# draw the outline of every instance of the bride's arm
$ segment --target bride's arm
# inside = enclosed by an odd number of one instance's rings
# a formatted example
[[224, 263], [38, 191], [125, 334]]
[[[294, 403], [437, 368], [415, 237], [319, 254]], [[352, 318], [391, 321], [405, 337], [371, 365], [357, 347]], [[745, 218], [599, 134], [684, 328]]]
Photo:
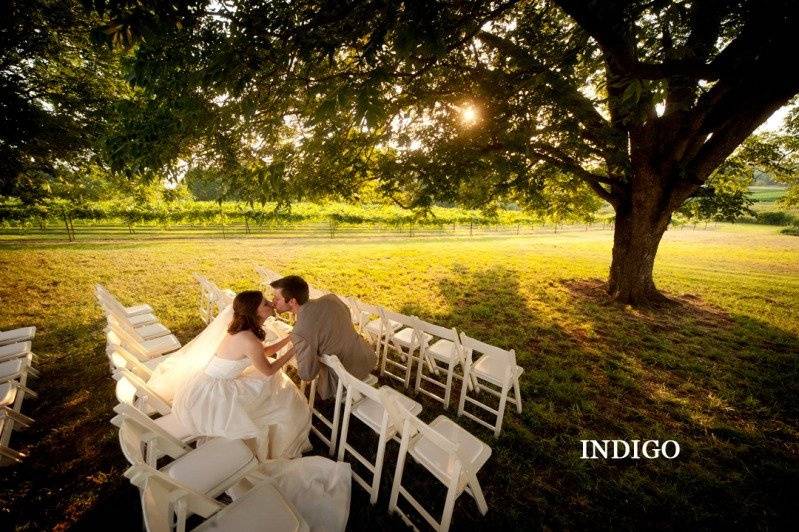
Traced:
[[248, 355], [252, 361], [253, 365], [262, 373], [267, 376], [271, 376], [278, 372], [283, 365], [294, 355], [293, 349], [289, 349], [287, 353], [278, 358], [275, 362], [271, 362], [264, 353], [249, 353]]
[[270, 345], [264, 346], [264, 355], [269, 356], [277, 352], [287, 344], [291, 341], [291, 336], [287, 334], [287, 336], [275, 343]]

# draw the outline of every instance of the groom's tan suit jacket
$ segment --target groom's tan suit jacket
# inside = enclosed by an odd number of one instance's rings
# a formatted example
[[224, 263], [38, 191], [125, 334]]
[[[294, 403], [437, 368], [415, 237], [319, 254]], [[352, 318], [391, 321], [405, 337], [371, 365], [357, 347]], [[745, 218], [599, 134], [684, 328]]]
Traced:
[[299, 377], [307, 382], [318, 376], [316, 391], [323, 400], [334, 395], [337, 384], [337, 376], [325, 366], [320, 364], [320, 356], [326, 354], [338, 357], [345, 369], [358, 379], [364, 379], [376, 365], [377, 359], [374, 350], [354, 329], [349, 309], [339, 298], [332, 294], [328, 294], [320, 298], [311, 300], [300, 307], [292, 333], [292, 339], [295, 349]]

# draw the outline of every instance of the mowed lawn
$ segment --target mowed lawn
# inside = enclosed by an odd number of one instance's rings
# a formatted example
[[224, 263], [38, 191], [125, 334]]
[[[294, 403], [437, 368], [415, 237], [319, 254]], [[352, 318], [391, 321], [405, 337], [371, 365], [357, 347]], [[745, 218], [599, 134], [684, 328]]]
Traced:
[[[458, 422], [494, 449], [479, 478], [491, 510], [484, 518], [467, 494], [456, 503], [453, 529], [715, 528], [776, 529], [796, 525], [799, 470], [799, 238], [777, 234], [775, 227], [721, 226], [712, 230], [668, 230], [656, 262], [656, 282], [675, 302], [658, 310], [637, 310], [609, 302], [603, 292], [613, 235], [607, 231], [496, 237], [398, 240], [215, 239], [58, 243], [0, 242], [0, 329], [34, 324], [38, 330], [34, 343], [42, 375], [31, 384], [41, 397], [26, 402], [23, 410], [37, 421], [29, 430], [13, 433], [12, 444], [30, 456], [23, 464], [0, 470], [0, 529], [95, 528], [121, 530], [141, 530], [137, 492], [121, 474], [127, 468], [110, 421], [115, 398], [104, 348], [103, 319], [92, 295], [92, 284], [103, 283], [127, 304], [147, 302], [184, 344], [203, 327], [196, 309], [200, 292], [190, 273], [199, 271], [220, 285], [238, 290], [257, 287], [256, 265], [305, 276], [313, 285], [459, 329], [481, 340], [516, 351], [522, 375], [523, 415], [509, 409], [501, 437], [460, 417]], [[683, 450], [676, 460], [580, 460], [580, 439], [673, 439]], [[355, 482], [349, 522], [352, 529], [402, 528], [402, 522], [386, 512], [398, 445], [390, 444], [379, 500], [373, 508]], [[412, 488], [437, 510], [443, 506], [443, 488], [423, 470], [414, 466], [405, 471]], [[418, 398], [425, 408], [421, 418], [429, 421], [443, 413], [455, 418], [456, 409]]]

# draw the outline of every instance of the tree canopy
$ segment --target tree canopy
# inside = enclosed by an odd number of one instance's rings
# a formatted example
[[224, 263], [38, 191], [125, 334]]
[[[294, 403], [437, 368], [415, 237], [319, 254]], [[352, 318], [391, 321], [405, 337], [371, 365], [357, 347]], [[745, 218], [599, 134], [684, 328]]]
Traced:
[[118, 55], [104, 47], [91, 45], [90, 32], [100, 24], [100, 19], [84, 9], [77, 1], [34, 0], [23, 2], [11, 0], [0, 7], [0, 194], [12, 194], [29, 201], [34, 201], [70, 184], [78, 167], [87, 177], [97, 168], [99, 140], [105, 138], [105, 126], [113, 115], [115, 103], [129, 94], [130, 90], [120, 68]]
[[124, 67], [135, 89], [116, 110], [102, 151], [113, 168], [131, 175], [160, 175], [186, 165], [226, 179], [224, 189], [262, 202], [278, 198], [350, 196], [368, 184], [403, 206], [425, 209], [437, 201], [456, 201], [471, 207], [505, 200], [551, 210], [580, 201], [588, 191], [612, 205], [617, 214], [608, 289], [619, 301], [644, 302], [658, 297], [652, 274], [657, 248], [673, 212], [705, 186], [713, 173], [756, 128], [799, 91], [799, 72], [785, 61], [796, 54], [797, 14], [789, 0], [602, 0], [519, 0], [468, 2], [445, 0], [256, 1], [156, 0], [96, 0], [88, 3], [103, 20], [94, 36], [128, 50]]

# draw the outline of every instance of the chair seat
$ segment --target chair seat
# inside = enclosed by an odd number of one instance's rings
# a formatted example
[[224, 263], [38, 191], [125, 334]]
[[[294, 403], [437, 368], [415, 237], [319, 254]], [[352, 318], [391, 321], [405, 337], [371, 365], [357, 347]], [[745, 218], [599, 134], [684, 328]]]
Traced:
[[128, 317], [144, 314], [153, 314], [153, 308], [146, 304], [139, 304], [141, 305], [136, 305], [128, 307], [124, 309]]
[[255, 461], [255, 457], [248, 447], [240, 440], [230, 440], [222, 438], [214, 438], [209, 442], [182, 456], [161, 470], [169, 476], [193, 489], [202, 493], [208, 493], [224, 485], [231, 479], [236, 478], [250, 465]]
[[[365, 329], [372, 333], [377, 335], [381, 334], [382, 330], [381, 323], [382, 319], [378, 318], [369, 322], [365, 327]], [[388, 327], [393, 331], [398, 330], [402, 324], [396, 321], [392, 320], [388, 320], [387, 323]]]
[[[353, 406], [352, 414], [370, 427], [374, 431], [379, 433], [383, 416], [385, 411], [383, 405], [370, 398], [366, 397]], [[418, 415], [422, 410], [421, 404], [395, 390], [389, 386], [384, 385], [379, 390], [386, 390], [394, 394], [397, 398], [399, 403], [414, 415]], [[389, 422], [389, 433], [396, 431], [393, 423]]]
[[155, 315], [148, 313], [144, 314], [140, 314], [127, 317], [128, 322], [134, 327], [140, 327], [146, 325], [154, 324], [158, 323], [158, 319]]
[[25, 342], [8, 344], [9, 345], [0, 346], [0, 361], [8, 359], [15, 358], [23, 354], [31, 352], [31, 344], [30, 340]]
[[[409, 349], [418, 347], [418, 342], [414, 333], [414, 329], [410, 327], [407, 327], [393, 334], [393, 343], [398, 344]], [[423, 337], [424, 341], [429, 341], [433, 336], [423, 331]]]
[[13, 404], [16, 398], [17, 394], [17, 388], [8, 382], [0, 385], [0, 406], [8, 406]]
[[[429, 426], [449, 441], [457, 444], [459, 457], [475, 473], [482, 467], [491, 455], [491, 448], [467, 431], [445, 416], [439, 415]], [[423, 464], [440, 480], [445, 484], [453, 477], [456, 461], [431, 440], [423, 436], [419, 435], [412, 441], [409, 450], [414, 459]]]
[[148, 360], [144, 362], [144, 364], [148, 369], [153, 370], [162, 362], [168, 358], [165, 354], [164, 356], [155, 357]]
[[294, 531], [307, 530], [307, 526], [295, 510], [285, 499], [279, 491], [270, 482], [261, 482], [234, 503], [224, 508], [202, 524], [193, 530], [198, 531], [209, 531], [260, 532], [264, 530], [285, 531]]
[[141, 342], [141, 346], [147, 354], [149, 358], [157, 357], [176, 350], [180, 348], [181, 344], [174, 335], [170, 335], [148, 340]]
[[26, 357], [19, 357], [0, 363], [0, 379], [1, 379], [20, 373], [23, 369], [28, 367], [32, 360], [32, 354], [28, 353]]
[[146, 325], [140, 326], [135, 328], [136, 333], [142, 337], [148, 340], [157, 338], [171, 334], [171, 331], [167, 327], [160, 323], [153, 323]]
[[[498, 356], [484, 355], [478, 361], [473, 364], [471, 370], [476, 376], [499, 386], [504, 384], [505, 373], [507, 365], [504, 359]], [[523, 372], [523, 368], [519, 366], [515, 366], [515, 377], [520, 376]]]
[[7, 345], [5, 344], [24, 342], [30, 340], [34, 337], [37, 327], [31, 326], [4, 331], [0, 331], [0, 345]]
[[191, 438], [196, 435], [192, 431], [183, 424], [182, 424], [174, 413], [171, 413], [155, 419], [154, 423], [175, 438], [184, 441]]
[[428, 349], [427, 353], [437, 360], [447, 363], [451, 362], [453, 358], [457, 358], [456, 346], [453, 341], [445, 339], [440, 339], [431, 345]]
[[[374, 387], [378, 382], [378, 377], [370, 373], [365, 378], [361, 380], [368, 385]], [[352, 390], [353, 404], [358, 402], [364, 397], [360, 392], [356, 390]], [[345, 399], [342, 397], [342, 401]]]

